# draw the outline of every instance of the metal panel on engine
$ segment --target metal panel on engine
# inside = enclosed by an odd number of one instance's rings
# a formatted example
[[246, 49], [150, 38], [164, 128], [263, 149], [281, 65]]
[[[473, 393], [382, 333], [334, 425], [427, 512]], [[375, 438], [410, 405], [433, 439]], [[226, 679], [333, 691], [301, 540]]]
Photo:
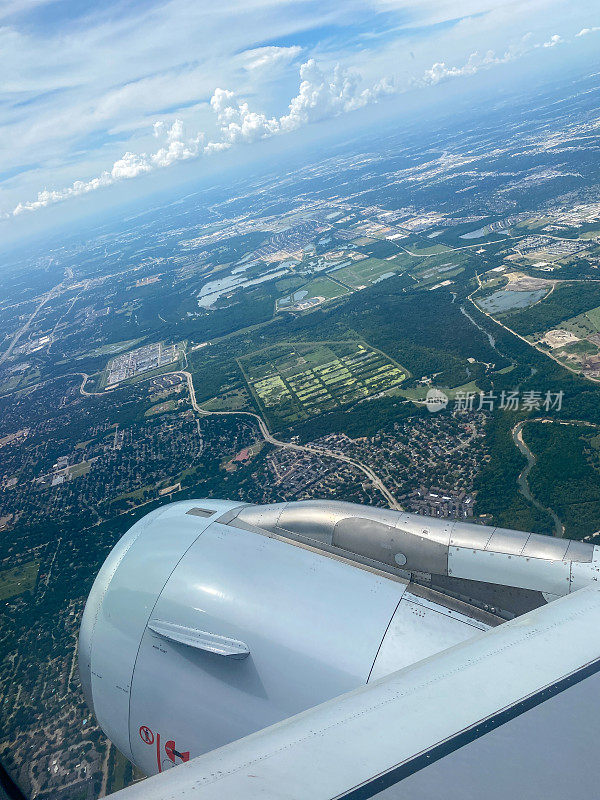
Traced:
[[245, 643], [250, 651], [246, 658], [236, 660], [167, 639], [147, 629], [142, 639], [132, 684], [130, 714], [131, 745], [134, 759], [146, 773], [153, 773], [248, 734], [366, 682], [385, 631], [407, 584], [265, 535], [213, 522], [187, 553], [172, 574], [153, 611], [152, 618]]

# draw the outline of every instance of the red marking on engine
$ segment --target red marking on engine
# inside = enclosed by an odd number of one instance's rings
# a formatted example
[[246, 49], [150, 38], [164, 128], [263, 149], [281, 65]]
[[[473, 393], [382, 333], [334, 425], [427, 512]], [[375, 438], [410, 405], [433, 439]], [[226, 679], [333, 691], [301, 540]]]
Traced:
[[180, 758], [184, 762], [189, 761], [189, 757], [190, 755], [189, 751], [184, 752], [180, 752], [175, 749], [175, 740], [168, 740], [165, 745], [165, 751], [169, 759], [174, 763], [176, 763], [176, 757]]
[[142, 725], [139, 729], [139, 733], [140, 737], [145, 744], [152, 745], [154, 742], [154, 734], [152, 730], [146, 725]]

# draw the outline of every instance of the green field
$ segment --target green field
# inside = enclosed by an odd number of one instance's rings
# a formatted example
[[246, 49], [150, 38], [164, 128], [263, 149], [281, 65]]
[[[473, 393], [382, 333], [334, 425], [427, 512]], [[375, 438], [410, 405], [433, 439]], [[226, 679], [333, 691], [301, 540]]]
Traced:
[[241, 388], [228, 391], [207, 401], [202, 403], [202, 407], [208, 411], [228, 411], [251, 410], [252, 406], [246, 390]]
[[39, 562], [34, 560], [15, 568], [0, 571], [0, 600], [4, 600], [18, 595], [26, 591], [32, 590], [35, 586], [39, 568]]
[[81, 358], [86, 358], [107, 355], [111, 356], [116, 355], [126, 350], [133, 349], [138, 343], [143, 341], [143, 338], [138, 338], [100, 346], [82, 355]]
[[363, 286], [367, 286], [376, 282], [389, 273], [397, 274], [397, 267], [394, 262], [375, 258], [369, 258], [336, 270], [331, 273], [332, 277], [349, 287], [355, 289]]
[[325, 276], [319, 276], [295, 291], [294, 293], [282, 298], [277, 301], [277, 308], [283, 310], [299, 302], [315, 299], [321, 297], [328, 301], [349, 293], [350, 289]]
[[411, 269], [411, 273], [418, 282], [418, 286], [423, 286], [432, 285], [441, 281], [452, 278], [464, 270], [464, 265], [468, 257], [463, 251], [448, 251], [417, 260], [413, 257], [413, 265]]
[[238, 362], [252, 392], [274, 427], [286, 426], [399, 386], [407, 377], [407, 371], [382, 353], [361, 341], [345, 342], [319, 342], [277, 345], [260, 350], [240, 358]]
[[584, 338], [595, 333], [600, 332], [600, 307], [596, 307], [565, 321], [561, 327], [572, 332], [577, 336]]
[[177, 406], [176, 401], [172, 400], [167, 400], [167, 401], [157, 404], [151, 407], [145, 412], [144, 416], [149, 417], [167, 412], [174, 410]]

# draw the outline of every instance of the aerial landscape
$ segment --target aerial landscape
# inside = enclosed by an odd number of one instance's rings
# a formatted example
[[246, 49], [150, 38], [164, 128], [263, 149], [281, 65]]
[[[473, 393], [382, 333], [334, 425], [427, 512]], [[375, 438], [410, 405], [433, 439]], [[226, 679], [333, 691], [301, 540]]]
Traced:
[[0, 759], [32, 798], [80, 800], [106, 795], [142, 777], [105, 737], [83, 701], [76, 664], [76, 637], [85, 599], [98, 568], [118, 538], [138, 519], [164, 502], [199, 497], [227, 498], [252, 503], [331, 498], [600, 543], [600, 72], [591, 69], [542, 87], [516, 89], [502, 100], [412, 119], [400, 129], [390, 122], [318, 148], [287, 155], [280, 170], [262, 166], [169, 190], [143, 205], [132, 201], [66, 231], [58, 230], [0, 249]]

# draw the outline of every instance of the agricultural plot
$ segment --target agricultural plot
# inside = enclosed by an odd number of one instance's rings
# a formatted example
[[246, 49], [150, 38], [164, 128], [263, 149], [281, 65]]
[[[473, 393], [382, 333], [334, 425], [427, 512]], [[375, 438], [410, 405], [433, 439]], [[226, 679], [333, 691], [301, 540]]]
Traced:
[[407, 371], [380, 352], [359, 341], [346, 342], [319, 342], [278, 345], [260, 350], [239, 359], [239, 363], [250, 388], [274, 428], [285, 427], [335, 408], [346, 405], [399, 386], [407, 377]]

